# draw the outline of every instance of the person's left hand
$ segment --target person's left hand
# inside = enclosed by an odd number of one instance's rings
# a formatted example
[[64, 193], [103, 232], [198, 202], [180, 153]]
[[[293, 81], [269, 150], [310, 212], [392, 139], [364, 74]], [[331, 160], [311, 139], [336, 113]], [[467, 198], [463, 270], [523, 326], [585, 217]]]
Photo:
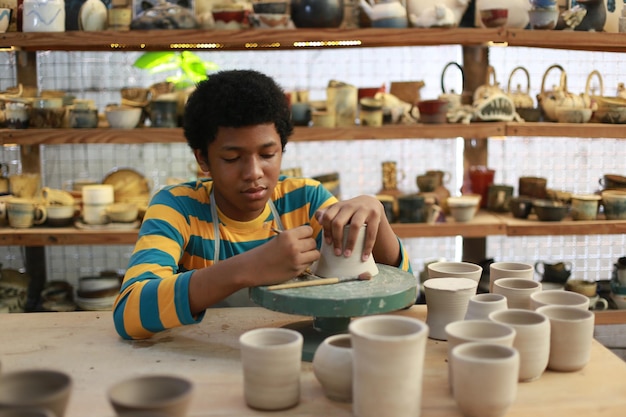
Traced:
[[[359, 230], [363, 225], [367, 225], [362, 256], [363, 261], [367, 260], [371, 254], [375, 244], [379, 226], [384, 216], [384, 210], [382, 205], [379, 200], [372, 196], [363, 195], [347, 200], [338, 202], [326, 208], [316, 212], [316, 218], [323, 228], [323, 236], [326, 242], [333, 245], [335, 255], [349, 257], [353, 251]], [[349, 224], [350, 226], [345, 247], [342, 247], [344, 227]]]

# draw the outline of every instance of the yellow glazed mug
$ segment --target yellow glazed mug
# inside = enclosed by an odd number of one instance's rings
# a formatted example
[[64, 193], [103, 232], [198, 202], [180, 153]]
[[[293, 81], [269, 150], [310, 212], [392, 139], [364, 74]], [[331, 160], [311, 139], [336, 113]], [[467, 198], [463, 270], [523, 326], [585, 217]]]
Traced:
[[11, 198], [6, 203], [6, 209], [8, 217], [8, 222], [11, 227], [18, 228], [29, 228], [36, 224], [38, 225], [44, 223], [47, 217], [46, 209], [44, 205], [29, 199], [17, 198]]

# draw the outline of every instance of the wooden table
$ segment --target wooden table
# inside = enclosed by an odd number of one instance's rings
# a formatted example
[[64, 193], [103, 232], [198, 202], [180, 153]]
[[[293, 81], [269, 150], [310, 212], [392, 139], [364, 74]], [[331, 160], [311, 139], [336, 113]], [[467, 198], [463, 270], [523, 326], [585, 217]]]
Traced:
[[[210, 309], [201, 324], [170, 330], [143, 341], [123, 341], [115, 333], [110, 312], [34, 313], [0, 315], [0, 357], [2, 372], [40, 367], [63, 370], [72, 376], [74, 385], [66, 417], [114, 417], [114, 412], [107, 400], [106, 391], [115, 382], [140, 374], [172, 374], [186, 377], [193, 381], [195, 388], [189, 416], [316, 416], [352, 416], [351, 405], [326, 400], [308, 362], [302, 362], [302, 392], [300, 404], [292, 409], [280, 412], [264, 413], [249, 409], [243, 401], [243, 386], [238, 337], [247, 330], [260, 327], [279, 327], [309, 318], [274, 312], [261, 308]], [[516, 401], [506, 417], [561, 417], [624, 416], [626, 412], [626, 364], [598, 342], [594, 340], [590, 363], [582, 371], [571, 373], [545, 372], [539, 380], [520, 384]], [[423, 388], [422, 417], [461, 417], [454, 400], [450, 395], [447, 381], [446, 342], [427, 340]], [[417, 305], [408, 310], [395, 313], [424, 320], [426, 312], [424, 305]]]

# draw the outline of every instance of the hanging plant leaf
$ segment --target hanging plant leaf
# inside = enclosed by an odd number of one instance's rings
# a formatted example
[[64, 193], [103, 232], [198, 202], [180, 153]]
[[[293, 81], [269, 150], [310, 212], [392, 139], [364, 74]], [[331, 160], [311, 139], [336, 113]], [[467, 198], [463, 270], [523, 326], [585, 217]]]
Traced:
[[148, 52], [143, 54], [134, 62], [133, 66], [140, 69], [151, 69], [158, 66], [168, 63], [174, 62], [178, 60], [178, 53], [171, 51], [166, 51], [164, 52]]

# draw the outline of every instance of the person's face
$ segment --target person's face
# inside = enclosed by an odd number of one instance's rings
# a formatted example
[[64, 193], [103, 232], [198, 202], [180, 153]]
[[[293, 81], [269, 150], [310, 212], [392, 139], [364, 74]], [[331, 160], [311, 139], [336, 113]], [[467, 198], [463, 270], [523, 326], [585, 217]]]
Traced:
[[214, 183], [214, 189], [216, 202], [220, 210], [230, 218], [239, 221], [248, 221], [258, 217], [263, 210], [277, 183], [282, 159], [282, 148], [280, 138], [273, 123], [239, 128], [222, 127], [218, 129], [216, 140], [208, 147], [208, 160], [206, 165], [202, 165], [202, 161], [198, 151], [196, 151], [196, 158], [202, 167], [207, 166]]

